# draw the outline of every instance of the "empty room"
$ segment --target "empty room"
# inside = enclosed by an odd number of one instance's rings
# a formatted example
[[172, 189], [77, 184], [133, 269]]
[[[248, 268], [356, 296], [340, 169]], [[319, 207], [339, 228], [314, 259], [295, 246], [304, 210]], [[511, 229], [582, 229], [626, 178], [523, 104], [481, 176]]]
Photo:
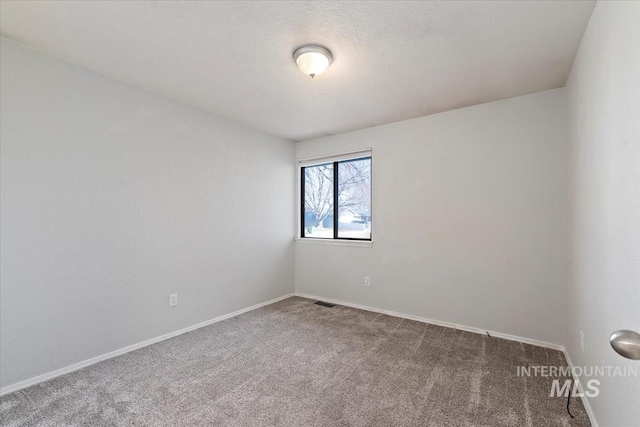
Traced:
[[0, 426], [23, 426], [465, 426], [640, 426], [640, 1], [573, 0], [379, 1], [0, 0], [0, 262]]

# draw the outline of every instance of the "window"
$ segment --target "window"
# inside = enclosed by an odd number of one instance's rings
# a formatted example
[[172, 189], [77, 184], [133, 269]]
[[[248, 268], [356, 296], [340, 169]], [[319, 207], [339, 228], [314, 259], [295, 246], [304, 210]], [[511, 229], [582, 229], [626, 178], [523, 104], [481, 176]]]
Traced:
[[302, 163], [301, 168], [301, 237], [306, 238], [360, 240], [371, 240], [371, 156], [370, 152], [349, 156]]

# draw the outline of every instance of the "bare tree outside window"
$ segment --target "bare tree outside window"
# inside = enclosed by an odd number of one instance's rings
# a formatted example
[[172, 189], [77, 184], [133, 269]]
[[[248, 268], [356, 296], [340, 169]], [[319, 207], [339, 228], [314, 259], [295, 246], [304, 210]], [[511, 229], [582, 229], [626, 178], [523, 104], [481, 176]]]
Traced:
[[338, 232], [337, 234], [338, 238], [348, 238], [371, 239], [371, 158], [351, 160], [338, 163]]
[[[325, 164], [308, 167], [304, 168], [305, 201], [304, 199], [305, 217], [305, 236], [312, 237], [332, 237], [332, 232], [328, 236], [326, 232], [320, 231], [325, 229], [324, 224], [325, 220], [333, 211], [334, 194], [333, 183], [333, 163]], [[331, 231], [332, 226], [328, 227]]]
[[[371, 157], [303, 167], [304, 211], [303, 237], [353, 239], [361, 239], [370, 240], [371, 236]], [[337, 215], [338, 230], [334, 230], [335, 216]], [[336, 210], [333, 201], [337, 199], [338, 203]], [[335, 186], [336, 169], [338, 182]]]

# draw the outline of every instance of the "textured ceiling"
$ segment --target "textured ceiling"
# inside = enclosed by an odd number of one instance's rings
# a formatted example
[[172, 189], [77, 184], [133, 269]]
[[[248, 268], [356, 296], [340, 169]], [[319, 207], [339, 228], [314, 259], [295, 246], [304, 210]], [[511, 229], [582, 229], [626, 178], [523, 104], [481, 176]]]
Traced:
[[[555, 1], [327, 2], [79, 1], [1, 1], [0, 28], [2, 35], [45, 53], [263, 131], [297, 141], [397, 121], [476, 104], [564, 86], [595, 1]], [[313, 80], [299, 71], [292, 60], [292, 51], [303, 44], [319, 44], [331, 49], [335, 60], [327, 71]]]

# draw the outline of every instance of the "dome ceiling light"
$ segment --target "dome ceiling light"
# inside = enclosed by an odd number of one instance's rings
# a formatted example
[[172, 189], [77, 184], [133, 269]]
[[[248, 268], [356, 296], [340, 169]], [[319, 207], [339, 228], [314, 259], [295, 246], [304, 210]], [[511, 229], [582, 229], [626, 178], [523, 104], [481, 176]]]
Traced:
[[293, 58], [300, 70], [306, 74], [313, 78], [326, 70], [332, 61], [332, 56], [330, 51], [320, 46], [303, 46], [294, 51]]

